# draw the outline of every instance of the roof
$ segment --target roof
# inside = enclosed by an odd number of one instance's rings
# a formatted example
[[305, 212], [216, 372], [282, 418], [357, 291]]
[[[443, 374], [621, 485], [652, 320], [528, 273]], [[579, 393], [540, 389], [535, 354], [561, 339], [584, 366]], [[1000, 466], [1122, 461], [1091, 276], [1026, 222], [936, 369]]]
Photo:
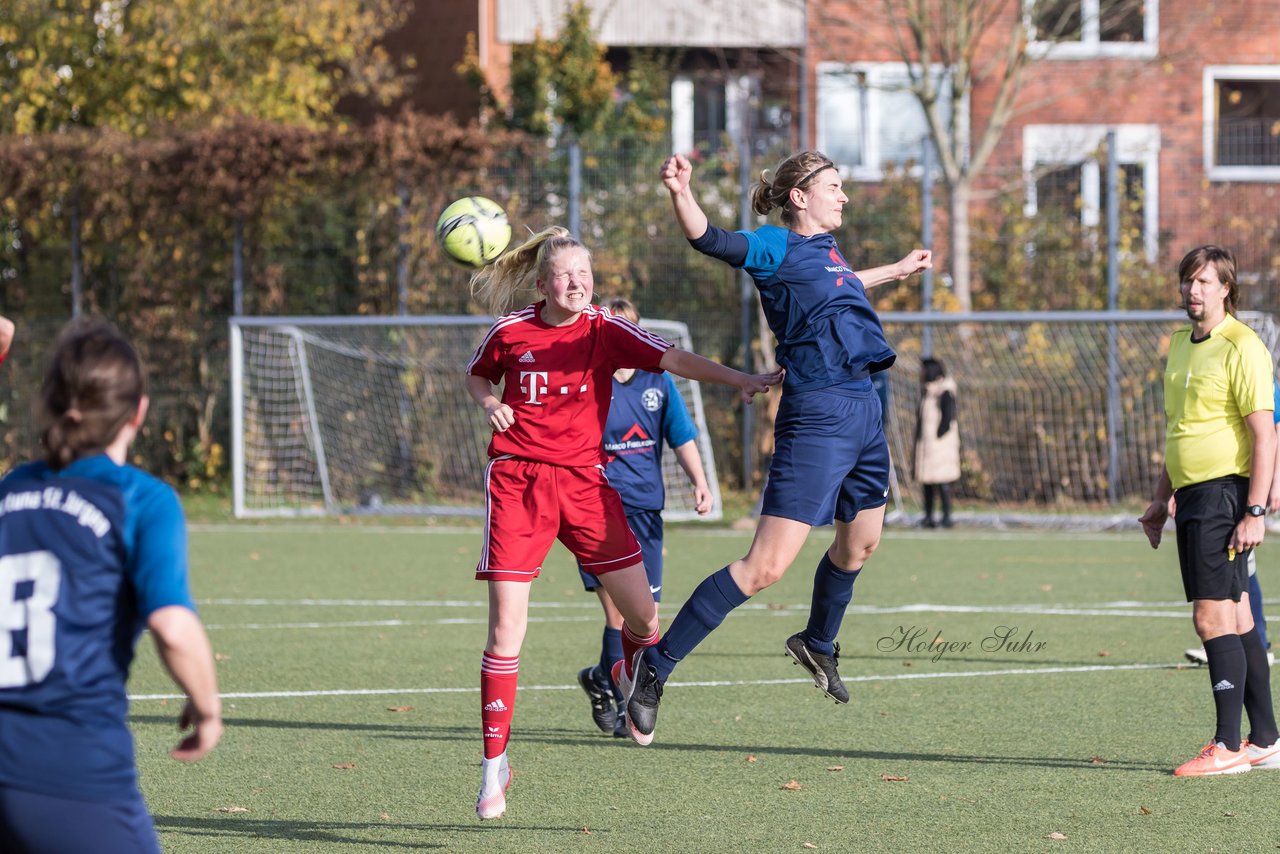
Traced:
[[[609, 47], [643, 46], [670, 47], [776, 48], [801, 47], [804, 43], [805, 21], [804, 0], [701, 0], [695, 4], [687, 0], [586, 0], [593, 11], [592, 19], [598, 41]], [[497, 0], [497, 40], [515, 45], [532, 42], [536, 30], [545, 38], [555, 34], [573, 0]]]

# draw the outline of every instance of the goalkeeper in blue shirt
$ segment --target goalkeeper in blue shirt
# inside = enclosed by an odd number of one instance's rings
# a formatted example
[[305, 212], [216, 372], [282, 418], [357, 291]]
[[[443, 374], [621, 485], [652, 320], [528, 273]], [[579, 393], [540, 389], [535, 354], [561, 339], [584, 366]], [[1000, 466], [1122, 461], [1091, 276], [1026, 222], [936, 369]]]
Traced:
[[[683, 400], [669, 374], [623, 369], [614, 373], [612, 398], [604, 435], [604, 447], [609, 460], [605, 469], [609, 482], [621, 496], [628, 523], [640, 543], [654, 601], [661, 601], [664, 527], [661, 512], [666, 502], [662, 467], [663, 445], [670, 446], [691, 483], [696, 513], [707, 514], [712, 506], [712, 497], [698, 448], [696, 427]], [[598, 593], [606, 619], [599, 662], [579, 671], [577, 680], [590, 699], [593, 721], [604, 732], [620, 737], [629, 737], [621, 710], [623, 697], [610, 674], [613, 663], [623, 657], [621, 633], [622, 617], [596, 576], [579, 570], [585, 589]], [[638, 324], [640, 314], [626, 298], [616, 297], [601, 302], [610, 311]]]

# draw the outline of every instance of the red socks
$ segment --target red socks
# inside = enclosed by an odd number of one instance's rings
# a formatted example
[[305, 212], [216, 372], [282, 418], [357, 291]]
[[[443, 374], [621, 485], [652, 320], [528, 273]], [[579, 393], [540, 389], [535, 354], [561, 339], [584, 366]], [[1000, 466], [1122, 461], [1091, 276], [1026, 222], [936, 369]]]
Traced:
[[634, 674], [632, 664], [637, 651], [656, 644], [659, 638], [659, 633], [656, 629], [652, 634], [646, 637], [638, 637], [630, 631], [629, 627], [624, 624], [622, 628], [622, 642], [624, 667], [628, 678], [634, 678]]
[[506, 750], [509, 739], [518, 678], [519, 658], [499, 656], [486, 651], [482, 658], [480, 686], [484, 745], [484, 758], [491, 759], [498, 757]]

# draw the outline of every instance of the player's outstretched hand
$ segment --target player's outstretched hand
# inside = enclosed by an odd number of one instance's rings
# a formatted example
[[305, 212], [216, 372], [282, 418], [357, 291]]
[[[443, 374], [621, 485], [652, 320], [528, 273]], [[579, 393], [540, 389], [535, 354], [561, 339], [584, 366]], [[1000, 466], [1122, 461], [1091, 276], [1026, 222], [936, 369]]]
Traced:
[[752, 403], [755, 394], [767, 394], [772, 386], [781, 383], [785, 373], [784, 369], [780, 368], [770, 373], [766, 374], [745, 375], [746, 380], [741, 387], [744, 399], [748, 404]]
[[897, 264], [899, 271], [898, 279], [904, 279], [916, 273], [932, 268], [933, 264], [932, 250], [914, 249], [900, 260]]
[[1153, 500], [1139, 520], [1152, 548], [1158, 548], [1162, 538], [1163, 529], [1169, 515], [1167, 502]]
[[213, 750], [220, 740], [223, 732], [223, 723], [220, 717], [201, 719], [189, 700], [178, 719], [179, 730], [194, 729], [191, 733], [182, 738], [180, 742], [170, 753], [171, 757], [177, 760], [190, 762], [201, 759]]
[[664, 185], [670, 193], [675, 194], [688, 187], [692, 172], [692, 166], [690, 162], [684, 155], [674, 154], [664, 162], [659, 173]]
[[498, 403], [497, 405], [486, 408], [486, 412], [488, 421], [495, 432], [502, 432], [514, 425], [515, 421], [514, 413], [509, 406], [504, 403]]

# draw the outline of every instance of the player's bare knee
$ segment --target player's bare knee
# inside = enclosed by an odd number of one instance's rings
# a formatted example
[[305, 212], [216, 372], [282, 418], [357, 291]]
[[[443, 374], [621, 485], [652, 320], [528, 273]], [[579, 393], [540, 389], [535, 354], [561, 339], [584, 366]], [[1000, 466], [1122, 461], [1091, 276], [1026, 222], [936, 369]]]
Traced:
[[837, 567], [847, 571], [853, 571], [861, 568], [876, 550], [881, 542], [878, 536], [872, 539], [850, 543], [846, 549], [834, 548], [829, 557]]
[[787, 569], [787, 565], [773, 562], [768, 562], [749, 566], [749, 572], [747, 578], [748, 586], [752, 589], [743, 589], [744, 594], [753, 595], [774, 584], [781, 579]]

